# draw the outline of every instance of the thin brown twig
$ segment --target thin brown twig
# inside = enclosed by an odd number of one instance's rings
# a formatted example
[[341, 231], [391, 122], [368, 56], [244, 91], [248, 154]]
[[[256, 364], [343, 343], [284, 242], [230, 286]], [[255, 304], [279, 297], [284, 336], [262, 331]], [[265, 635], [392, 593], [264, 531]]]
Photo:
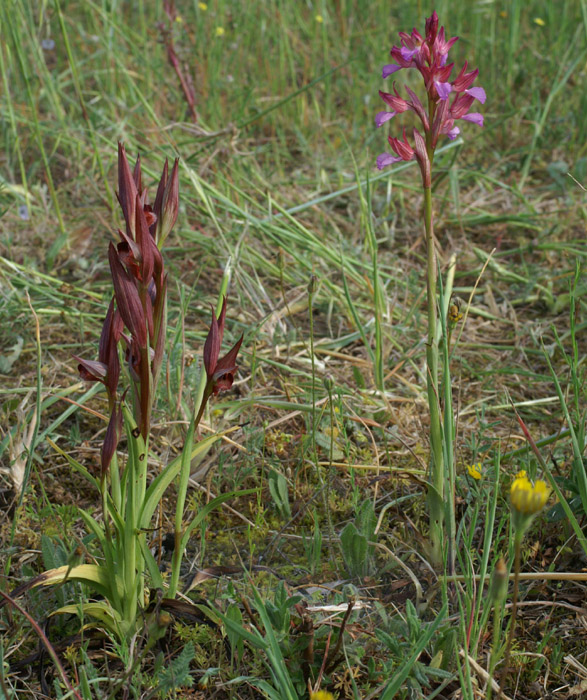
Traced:
[[183, 74], [179, 60], [176, 53], [173, 41], [173, 25], [178, 17], [175, 8], [175, 2], [172, 0], [165, 0], [164, 5], [164, 9], [169, 21], [169, 27], [168, 29], [161, 25], [161, 32], [166, 49], [169, 63], [173, 68], [178, 78], [187, 103], [194, 123], [198, 123], [198, 116], [195, 105], [195, 93], [187, 77]]
[[325, 672], [328, 673], [332, 670], [341, 646], [345, 628], [355, 603], [354, 599], [349, 599], [348, 606], [340, 626], [339, 633], [336, 644], [331, 654], [328, 658], [325, 665]]
[[8, 594], [0, 589], [0, 595], [8, 603], [20, 612], [29, 622], [37, 634], [39, 638], [47, 650], [59, 672], [60, 675], [68, 691], [78, 700], [82, 700], [82, 698], [75, 688], [73, 688], [54, 648], [44, 632], [40, 626], [29, 613]]
[[310, 692], [317, 692], [320, 687], [325, 670], [327, 660], [329, 656], [329, 652], [330, 644], [332, 636], [332, 630], [330, 630], [326, 641], [323, 659], [316, 682], [314, 687], [314, 691], [311, 690], [310, 682], [307, 683], [310, 687]]

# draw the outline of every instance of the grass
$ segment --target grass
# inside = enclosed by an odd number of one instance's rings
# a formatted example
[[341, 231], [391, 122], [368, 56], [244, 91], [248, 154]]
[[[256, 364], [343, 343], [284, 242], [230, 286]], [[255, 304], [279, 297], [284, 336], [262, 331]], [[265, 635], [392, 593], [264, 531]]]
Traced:
[[[193, 465], [187, 516], [221, 493], [254, 488], [257, 494], [228, 501], [193, 532], [181, 578], [191, 598], [213, 604], [197, 620], [177, 610], [162, 646], [113, 647], [88, 631], [70, 647], [75, 625], [66, 619], [53, 622], [48, 636], [82, 697], [121, 697], [133, 686], [152, 698], [163, 667], [175, 658], [174, 675], [161, 681], [169, 696], [193, 679], [192, 697], [304, 697], [307, 679], [341, 698], [448, 697], [459, 687], [466, 698], [483, 697], [495, 620], [502, 620], [502, 646], [511, 620], [507, 597], [496, 615], [485, 581], [501, 556], [514, 559], [506, 491], [519, 468], [555, 479], [578, 525], [554, 500], [523, 540], [519, 611], [505, 692], [508, 697], [558, 697], [585, 684], [584, 555], [576, 527], [585, 532], [585, 227], [587, 4], [583, 1], [437, 2], [441, 22], [460, 37], [453, 57], [478, 68], [487, 96], [484, 130], [468, 125], [460, 140], [436, 155], [435, 226], [443, 274], [456, 253], [455, 292], [469, 311], [454, 333], [451, 365], [457, 422], [457, 583], [444, 582], [427, 566], [426, 467], [429, 449], [425, 388], [425, 244], [421, 219], [422, 200], [413, 163], [378, 174], [374, 157], [385, 149], [385, 135], [373, 126], [380, 72], [399, 31], [421, 26], [430, 9], [423, 3], [295, 3], [177, 2], [178, 19], [171, 24], [161, 2], [0, 2], [0, 21], [6, 29], [0, 55], [3, 158], [0, 163], [0, 373], [0, 474], [2, 590], [9, 593], [48, 566], [79, 553], [92, 562], [92, 545], [72, 505], [99, 517], [100, 502], [49, 443], [97, 470], [107, 402], [79, 382], [72, 354], [92, 357], [110, 295], [105, 250], [119, 222], [114, 195], [117, 139], [142, 156], [147, 181], [154, 182], [166, 157], [180, 156], [180, 217], [165, 250], [170, 279], [168, 369], [154, 414], [152, 474], [181, 451], [198, 386], [203, 344], [222, 278], [230, 278], [226, 344], [244, 334], [239, 375], [232, 392], [217, 399], [205, 421], [209, 431], [241, 426]], [[1, 622], [2, 690], [8, 697], [39, 697], [56, 683], [39, 658], [35, 631], [16, 609]], [[182, 72], [194, 86], [196, 123], [168, 58], [162, 31], [171, 32]], [[55, 592], [34, 589], [18, 602], [39, 622], [56, 608]], [[152, 546], [174, 530], [174, 492], [163, 500]], [[351, 576], [340, 533], [351, 523], [344, 540], [365, 554], [363, 576]], [[88, 594], [77, 583], [66, 583], [59, 604], [78, 604]], [[514, 407], [538, 445], [543, 465], [527, 445]], [[483, 480], [470, 479], [465, 465], [482, 462]], [[551, 581], [551, 572], [577, 574], [573, 580]], [[360, 507], [372, 503], [374, 531]], [[529, 571], [545, 574], [538, 582], [522, 578]]]

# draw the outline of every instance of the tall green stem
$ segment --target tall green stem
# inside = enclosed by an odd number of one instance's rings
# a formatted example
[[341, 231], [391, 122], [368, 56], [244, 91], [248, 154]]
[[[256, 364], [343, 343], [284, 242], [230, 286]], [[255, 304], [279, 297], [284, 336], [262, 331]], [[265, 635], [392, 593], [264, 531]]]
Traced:
[[[190, 474], [192, 449], [194, 434], [198, 427], [208, 401], [213, 391], [213, 381], [207, 380], [197, 413], [193, 415], [187, 434], [183, 452], [176, 507], [174, 533], [174, 549], [172, 561], [172, 571], [170, 584], [167, 593], [167, 597], [174, 598], [177, 591], [183, 551], [182, 543], [183, 531], [183, 518]], [[205, 370], [202, 370], [202, 376], [207, 377]]]
[[442, 562], [444, 522], [444, 470], [443, 447], [438, 382], [438, 358], [439, 354], [437, 330], [438, 320], [437, 295], [437, 263], [434, 240], [431, 186], [424, 186], [424, 213], [427, 253], [427, 288], [428, 330], [426, 351], [427, 365], [427, 390], [430, 418], [430, 441], [431, 445], [430, 464], [430, 483], [428, 493], [430, 520], [431, 554], [434, 562], [438, 565]]
[[523, 536], [523, 531], [517, 529], [515, 533], [514, 576], [514, 580], [512, 604], [511, 620], [504, 657], [503, 666], [500, 678], [500, 697], [503, 697], [505, 680], [507, 679], [511, 650], [515, 630], [517, 613], [519, 588], [519, 584], [521, 561], [521, 544]]

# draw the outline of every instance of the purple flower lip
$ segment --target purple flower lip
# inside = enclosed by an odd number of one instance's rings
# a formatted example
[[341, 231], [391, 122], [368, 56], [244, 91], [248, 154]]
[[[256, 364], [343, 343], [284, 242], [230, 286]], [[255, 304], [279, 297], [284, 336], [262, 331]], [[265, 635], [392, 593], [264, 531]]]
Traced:
[[469, 122], [477, 124], [479, 126], [483, 127], [484, 123], [484, 119], [482, 114], [478, 113], [468, 113], [463, 116], [462, 119]]
[[469, 95], [473, 97], [483, 104], [485, 104], [486, 100], [486, 95], [485, 90], [481, 87], [472, 87], [472, 88], [465, 90], [465, 94]]
[[403, 160], [403, 159], [399, 157], [395, 157], [387, 153], [382, 153], [377, 158], [377, 166], [379, 170], [383, 170], [386, 167], [396, 162]]
[[382, 72], [382, 76], [384, 79], [386, 78], [390, 75], [402, 69], [402, 67], [398, 65], [394, 64], [388, 64], [383, 67]]
[[440, 100], [447, 100], [452, 92], [452, 85], [447, 82], [434, 82]]
[[385, 111], [381, 111], [376, 115], [375, 120], [376, 127], [378, 128], [391, 119], [398, 113], [394, 111], [390, 112]]
[[400, 50], [402, 57], [405, 61], [411, 61], [414, 56], [419, 52], [419, 48], [410, 49], [406, 47], [402, 47]]

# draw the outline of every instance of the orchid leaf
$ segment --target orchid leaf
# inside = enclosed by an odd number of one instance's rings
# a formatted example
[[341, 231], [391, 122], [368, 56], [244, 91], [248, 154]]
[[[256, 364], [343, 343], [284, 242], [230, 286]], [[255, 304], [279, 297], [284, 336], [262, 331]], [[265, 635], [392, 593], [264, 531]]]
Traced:
[[[62, 614], [74, 614], [83, 619], [86, 616], [90, 617], [99, 622], [100, 626], [104, 627], [117, 636], [120, 632], [121, 615], [113, 609], [107, 601], [93, 601], [88, 603], [66, 605], [52, 612], [51, 616]], [[84, 629], [95, 626], [92, 624], [84, 625]]]
[[88, 584], [100, 594], [107, 598], [110, 598], [110, 589], [113, 582], [112, 577], [105, 567], [93, 564], [82, 564], [77, 566], [71, 567], [66, 565], [43, 572], [36, 580], [33, 587], [55, 585], [64, 583], [67, 581], [76, 581]]
[[151, 551], [148, 546], [144, 537], [140, 537], [139, 541], [144, 560], [152, 582], [153, 587], [159, 589], [164, 589], [163, 579], [157, 563]]

